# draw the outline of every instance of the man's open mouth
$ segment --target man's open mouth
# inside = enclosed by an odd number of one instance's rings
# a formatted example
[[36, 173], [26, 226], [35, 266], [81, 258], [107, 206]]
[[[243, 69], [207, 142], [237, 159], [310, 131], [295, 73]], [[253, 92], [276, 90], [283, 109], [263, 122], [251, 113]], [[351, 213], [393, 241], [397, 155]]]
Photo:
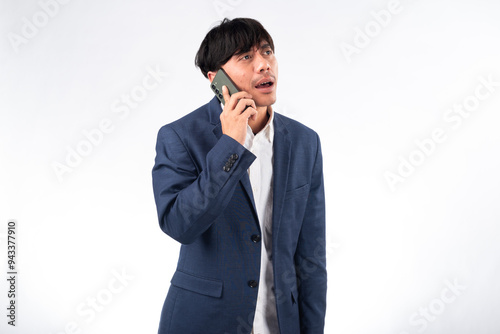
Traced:
[[271, 87], [274, 83], [270, 81], [266, 81], [266, 82], [261, 83], [254, 87], [257, 88], [264, 88]]

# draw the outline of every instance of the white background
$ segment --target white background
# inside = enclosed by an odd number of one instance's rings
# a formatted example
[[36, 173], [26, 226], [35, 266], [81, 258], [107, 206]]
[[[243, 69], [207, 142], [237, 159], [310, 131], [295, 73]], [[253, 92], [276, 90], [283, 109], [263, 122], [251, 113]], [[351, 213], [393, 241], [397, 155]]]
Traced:
[[[492, 0], [273, 1], [228, 0], [214, 1], [71, 1], [51, 7], [51, 15], [45, 14], [41, 5], [52, 1], [0, 0], [0, 257], [2, 272], [0, 283], [0, 333], [156, 333], [162, 306], [177, 259], [179, 245], [159, 229], [150, 181], [157, 130], [162, 126], [206, 103], [212, 96], [208, 82], [194, 65], [194, 56], [205, 34], [222, 16], [257, 18], [273, 36], [280, 70], [276, 110], [317, 130], [322, 140], [327, 203], [328, 305], [325, 333], [359, 334], [418, 333], [488, 334], [500, 332], [500, 208], [500, 130], [500, 61], [500, 3]], [[7, 325], [6, 232], [9, 218], [18, 222], [18, 288], [16, 328]], [[115, 112], [123, 95], [147, 93], [128, 114]], [[53, 165], [66, 164], [67, 155], [78, 147], [86, 153], [58, 178]], [[111, 128], [90, 147], [84, 133], [95, 130], [107, 118]], [[141, 88], [143, 80], [155, 68], [164, 74], [151, 91]], [[468, 118], [448, 113], [451, 108], [470, 102]], [[440, 143], [429, 144], [434, 131], [441, 131]], [[386, 174], [395, 175], [406, 172], [391, 186]], [[427, 154], [415, 142], [427, 142]], [[488, 79], [494, 83], [487, 89], [481, 82]], [[36, 22], [34, 31], [26, 26]]]

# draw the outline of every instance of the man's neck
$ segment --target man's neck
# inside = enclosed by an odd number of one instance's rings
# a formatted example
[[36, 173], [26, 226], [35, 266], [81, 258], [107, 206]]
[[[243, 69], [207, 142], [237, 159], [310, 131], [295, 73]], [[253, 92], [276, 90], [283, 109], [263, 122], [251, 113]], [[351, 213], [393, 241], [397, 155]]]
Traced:
[[272, 108], [271, 106], [265, 106], [261, 107], [257, 107], [258, 112], [257, 114], [257, 118], [254, 120], [249, 119], [248, 123], [251, 128], [253, 133], [256, 134], [260, 132], [266, 125], [269, 119]]

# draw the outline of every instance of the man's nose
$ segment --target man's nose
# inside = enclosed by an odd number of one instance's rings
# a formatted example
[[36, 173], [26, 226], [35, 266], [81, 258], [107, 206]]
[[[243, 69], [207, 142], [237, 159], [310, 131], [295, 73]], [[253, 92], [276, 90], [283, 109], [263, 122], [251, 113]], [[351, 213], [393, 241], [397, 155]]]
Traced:
[[259, 72], [268, 71], [270, 68], [269, 62], [259, 53], [257, 53], [257, 54], [254, 59], [255, 59], [256, 65], [256, 71]]

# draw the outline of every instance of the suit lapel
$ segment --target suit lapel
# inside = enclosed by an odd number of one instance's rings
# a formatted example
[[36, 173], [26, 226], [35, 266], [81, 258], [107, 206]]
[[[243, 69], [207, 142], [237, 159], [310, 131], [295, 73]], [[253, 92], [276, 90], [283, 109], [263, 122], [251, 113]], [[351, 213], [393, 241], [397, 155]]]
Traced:
[[275, 136], [274, 134], [273, 151], [273, 214], [272, 212], [273, 245], [277, 245], [277, 238], [282, 216], [284, 200], [287, 187], [287, 183], [289, 170], [291, 147], [290, 135], [285, 125], [282, 116], [275, 113], [274, 126]]

